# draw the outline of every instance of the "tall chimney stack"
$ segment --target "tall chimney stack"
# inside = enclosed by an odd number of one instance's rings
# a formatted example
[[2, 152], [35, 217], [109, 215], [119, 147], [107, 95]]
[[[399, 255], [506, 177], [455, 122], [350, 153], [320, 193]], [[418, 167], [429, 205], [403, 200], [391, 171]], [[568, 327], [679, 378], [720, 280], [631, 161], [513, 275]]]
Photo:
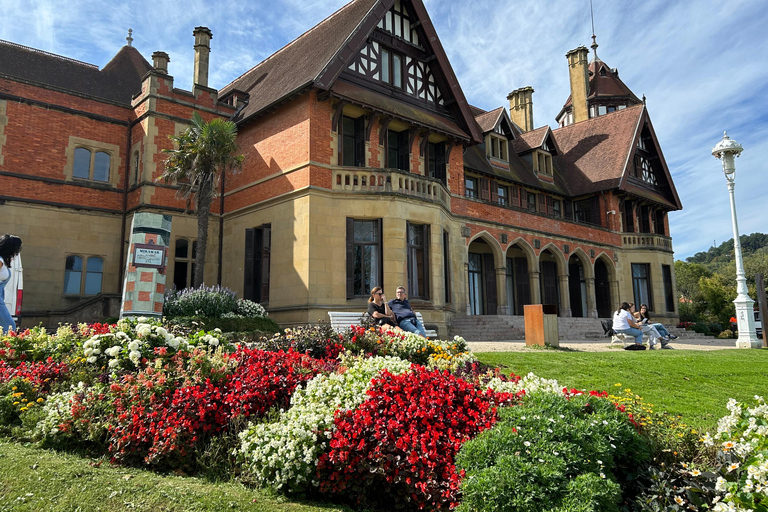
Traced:
[[534, 91], [533, 87], [528, 86], [512, 91], [507, 97], [510, 104], [510, 119], [525, 132], [530, 131], [534, 129], [533, 118], [533, 114], [532, 95]]
[[168, 74], [168, 64], [170, 61], [169, 55], [166, 53], [161, 51], [157, 51], [152, 54], [153, 66], [156, 71], [164, 74]]
[[588, 60], [589, 52], [586, 47], [581, 46], [568, 52], [565, 56], [568, 60], [571, 95], [571, 99], [574, 123], [586, 120], [588, 119], [588, 112], [587, 101], [589, 81], [588, 70]]
[[212, 38], [212, 32], [206, 27], [195, 27], [193, 33], [195, 40], [194, 50], [195, 48], [194, 70], [193, 85], [199, 85], [204, 87], [208, 87], [209, 58], [210, 48], [210, 41]]

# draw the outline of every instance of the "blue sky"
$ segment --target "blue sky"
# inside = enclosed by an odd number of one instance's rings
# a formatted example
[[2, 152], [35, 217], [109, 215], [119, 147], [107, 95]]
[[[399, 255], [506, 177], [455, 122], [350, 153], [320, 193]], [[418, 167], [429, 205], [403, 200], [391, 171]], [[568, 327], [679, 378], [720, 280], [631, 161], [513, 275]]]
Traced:
[[[768, 3], [763, 0], [644, 0], [593, 0], [599, 57], [609, 65], [618, 68], [623, 81], [640, 97], [646, 95], [648, 109], [684, 209], [669, 215], [676, 259], [683, 259], [732, 237], [728, 192], [719, 162], [709, 153], [725, 130], [746, 149], [737, 161], [736, 194], [740, 233], [768, 232], [765, 203], [768, 180], [768, 38]], [[169, 71], [178, 87], [190, 90], [193, 64], [193, 27], [203, 25], [213, 31], [210, 85], [219, 89], [344, 5], [347, 0], [223, 0], [219, 1], [125, 0], [67, 0], [65, 9], [59, 0], [3, 0], [0, 38], [102, 66], [124, 45], [128, 28], [133, 28], [133, 44], [150, 62], [152, 51], [163, 50], [171, 56]], [[555, 126], [554, 118], [570, 93], [565, 53], [578, 46], [592, 44], [589, 0], [425, 0], [427, 9], [468, 100], [483, 109], [507, 106], [506, 95], [519, 86], [534, 87], [534, 124]]]

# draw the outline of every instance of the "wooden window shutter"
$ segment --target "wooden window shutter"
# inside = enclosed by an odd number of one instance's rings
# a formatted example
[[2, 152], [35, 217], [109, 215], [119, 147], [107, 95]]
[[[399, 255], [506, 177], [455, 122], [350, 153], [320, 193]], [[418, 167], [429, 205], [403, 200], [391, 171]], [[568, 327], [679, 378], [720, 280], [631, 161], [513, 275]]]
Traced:
[[551, 196], [547, 195], [547, 213], [550, 215], [554, 215], [554, 198]]
[[498, 203], [498, 183], [494, 180], [490, 180], [489, 184], [490, 190], [490, 200], [494, 203]]
[[519, 190], [520, 196], [520, 204], [521, 208], [526, 209], [528, 208], [527, 201], [527, 192], [524, 188], [520, 188]]
[[378, 232], [377, 235], [378, 245], [377, 249], [378, 263], [378, 286], [384, 288], [383, 273], [383, 219], [377, 219], [377, 228]]
[[346, 295], [347, 299], [352, 299], [354, 296], [354, 219], [348, 217], [346, 220]]
[[600, 204], [600, 200], [599, 196], [593, 196], [591, 199], [591, 208], [592, 222], [597, 225], [601, 225]]
[[446, 159], [445, 144], [446, 143], [442, 142], [435, 145], [435, 175], [434, 177], [441, 180], [444, 184], [446, 179]]
[[538, 193], [539, 200], [538, 198], [539, 206], [538, 211], [542, 213], [547, 213], [547, 199], [546, 194], [542, 193], [540, 193], [539, 195]]
[[365, 158], [366, 154], [365, 149], [365, 116], [361, 116], [355, 119], [355, 132], [354, 136], [355, 142], [355, 165], [361, 167], [366, 166]]
[[520, 205], [520, 190], [518, 187], [512, 186], [510, 188], [511, 200], [512, 207], [513, 206], [519, 207]]
[[424, 273], [423, 277], [424, 281], [424, 292], [423, 297], [428, 300], [431, 295], [430, 292], [430, 254], [431, 236], [430, 225], [423, 225], [424, 254]]
[[262, 229], [261, 271], [261, 287], [260, 302], [269, 302], [270, 267], [271, 245], [271, 225], [264, 225]]
[[489, 188], [489, 180], [486, 178], [480, 178], [479, 181], [480, 194], [480, 198], [487, 201], [490, 199]]
[[564, 203], [564, 211], [565, 219], [569, 220], [573, 220], [573, 202], [570, 200], [565, 200]]
[[406, 171], [410, 171], [410, 163], [409, 130], [404, 130], [398, 134], [399, 139], [398, 144], [399, 148], [398, 155], [399, 160], [398, 164], [398, 168]]
[[244, 274], [244, 298], [250, 300], [254, 300], [254, 274], [255, 232], [256, 230], [252, 228], [247, 228], [245, 231], [245, 251]]

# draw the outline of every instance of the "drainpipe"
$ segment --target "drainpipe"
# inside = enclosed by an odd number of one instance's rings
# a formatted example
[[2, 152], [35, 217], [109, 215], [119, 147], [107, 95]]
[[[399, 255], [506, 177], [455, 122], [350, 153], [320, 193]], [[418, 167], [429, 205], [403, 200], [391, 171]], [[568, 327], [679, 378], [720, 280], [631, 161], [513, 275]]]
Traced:
[[129, 122], [127, 137], [127, 145], [126, 152], [127, 156], [126, 161], [126, 170], [124, 182], [124, 186], [122, 214], [120, 245], [119, 274], [118, 293], [122, 295], [123, 290], [124, 268], [123, 262], [125, 255], [125, 244], [127, 211], [127, 198], [130, 174], [131, 156], [132, 130], [133, 124]]

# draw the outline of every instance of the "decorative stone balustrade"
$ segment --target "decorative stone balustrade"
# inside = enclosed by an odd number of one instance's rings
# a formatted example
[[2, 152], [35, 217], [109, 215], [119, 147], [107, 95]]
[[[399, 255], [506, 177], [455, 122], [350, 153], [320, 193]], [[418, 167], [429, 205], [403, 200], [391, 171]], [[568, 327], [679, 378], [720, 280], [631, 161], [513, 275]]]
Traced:
[[332, 170], [332, 190], [345, 192], [374, 194], [379, 193], [390, 193], [401, 194], [440, 204], [450, 209], [450, 195], [440, 180], [435, 179], [408, 172], [393, 169], [367, 168], [336, 168]]
[[632, 234], [624, 233], [622, 236], [622, 247], [626, 249], [648, 249], [672, 251], [672, 238], [666, 236], [651, 234]]

